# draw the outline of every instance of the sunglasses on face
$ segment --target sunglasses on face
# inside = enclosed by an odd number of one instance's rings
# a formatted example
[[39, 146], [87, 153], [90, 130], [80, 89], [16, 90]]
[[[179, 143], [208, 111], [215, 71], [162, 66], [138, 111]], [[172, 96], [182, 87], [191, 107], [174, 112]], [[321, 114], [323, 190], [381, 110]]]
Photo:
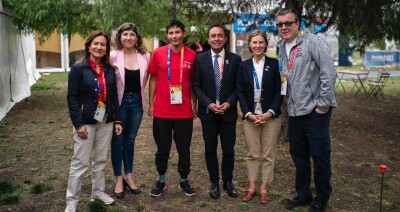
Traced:
[[275, 24], [280, 28], [284, 25], [287, 27], [293, 26], [291, 25], [296, 22], [294, 21], [287, 21], [289, 22], [279, 23]]

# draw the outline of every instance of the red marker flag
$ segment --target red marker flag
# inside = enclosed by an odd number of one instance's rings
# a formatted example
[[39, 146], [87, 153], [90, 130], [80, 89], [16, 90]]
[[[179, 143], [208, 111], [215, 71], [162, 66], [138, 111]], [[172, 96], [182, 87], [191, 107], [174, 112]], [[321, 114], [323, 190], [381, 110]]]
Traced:
[[381, 164], [380, 167], [380, 171], [381, 173], [385, 173], [387, 169], [387, 166], [383, 164]]

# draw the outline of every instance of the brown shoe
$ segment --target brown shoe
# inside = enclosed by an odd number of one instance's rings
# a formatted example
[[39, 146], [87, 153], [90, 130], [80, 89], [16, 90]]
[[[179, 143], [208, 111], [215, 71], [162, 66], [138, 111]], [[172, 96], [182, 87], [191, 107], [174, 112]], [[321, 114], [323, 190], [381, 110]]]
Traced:
[[242, 201], [247, 202], [251, 200], [252, 200], [252, 199], [256, 194], [256, 192], [251, 192], [247, 190], [248, 191], [245, 191], [244, 195], [243, 193]]
[[263, 204], [268, 204], [270, 202], [270, 198], [268, 194], [269, 193], [261, 193], [260, 196], [260, 203]]

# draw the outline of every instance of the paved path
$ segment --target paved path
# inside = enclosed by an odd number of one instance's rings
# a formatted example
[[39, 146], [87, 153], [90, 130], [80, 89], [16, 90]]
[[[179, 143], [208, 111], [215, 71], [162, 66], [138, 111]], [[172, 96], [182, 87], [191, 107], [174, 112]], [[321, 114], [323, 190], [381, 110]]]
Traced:
[[[400, 76], [400, 70], [389, 70], [390, 76], [391, 77], [395, 77]], [[368, 76], [368, 78], [377, 78], [379, 71], [371, 71]], [[345, 74], [343, 77], [343, 79], [350, 79], [355, 77], [356, 76], [352, 75]]]

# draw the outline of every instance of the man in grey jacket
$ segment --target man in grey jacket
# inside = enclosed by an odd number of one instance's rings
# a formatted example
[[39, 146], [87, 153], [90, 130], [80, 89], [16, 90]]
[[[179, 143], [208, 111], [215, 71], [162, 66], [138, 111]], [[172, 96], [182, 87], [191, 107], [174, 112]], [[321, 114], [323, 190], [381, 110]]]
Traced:
[[[289, 129], [290, 151], [293, 161], [296, 167], [296, 188], [297, 196], [286, 203], [286, 208], [290, 210], [298, 206], [307, 205], [311, 204], [310, 211], [324, 211], [332, 190], [330, 182], [331, 172], [330, 151], [331, 153], [329, 130], [332, 108], [337, 107], [336, 99], [334, 93], [335, 80], [337, 75], [329, 47], [325, 41], [317, 36], [307, 33], [299, 35], [299, 20], [296, 11], [292, 9], [282, 9], [276, 13], [276, 21], [280, 35], [283, 39], [278, 43], [279, 47], [280, 69], [282, 81], [282, 87], [281, 94], [286, 96], [289, 118]], [[311, 169], [310, 156], [312, 156], [314, 168], [314, 179], [316, 194], [314, 202], [312, 193], [310, 189], [311, 177]]]

